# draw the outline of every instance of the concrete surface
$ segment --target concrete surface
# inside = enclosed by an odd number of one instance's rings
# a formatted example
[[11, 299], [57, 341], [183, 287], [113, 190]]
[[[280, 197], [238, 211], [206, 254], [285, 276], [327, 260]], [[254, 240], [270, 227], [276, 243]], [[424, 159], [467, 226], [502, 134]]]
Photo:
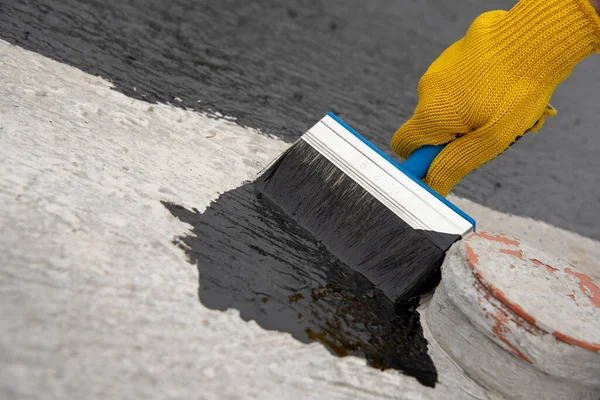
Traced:
[[[517, 0], [478, 1], [474, 0], [302, 0], [291, 3], [272, 0], [249, 1], [245, 0], [128, 0], [0, 0], [0, 38], [102, 77], [114, 83], [117, 90], [135, 98], [236, 117], [238, 123], [287, 140], [297, 137], [329, 111], [334, 111], [378, 146], [389, 151], [389, 141], [396, 129], [411, 116], [417, 101], [417, 82], [427, 67], [447, 46], [462, 37], [477, 14], [494, 9], [509, 9]], [[456, 194], [496, 210], [534, 218], [600, 240], [600, 159], [597, 155], [600, 148], [598, 101], [600, 57], [594, 56], [581, 63], [555, 93], [551, 102], [560, 112], [536, 135], [528, 135], [509, 151], [466, 178], [456, 189]]]
[[[160, 200], [171, 201], [202, 211], [223, 192], [248, 180], [287, 145], [228, 122], [167, 106], [153, 106], [112, 91], [107, 82], [0, 41], [0, 121], [1, 199], [0, 224], [2, 235], [0, 286], [2, 291], [0, 345], [3, 375], [0, 379], [1, 397], [12, 398], [307, 398], [398, 398], [433, 398], [437, 392], [395, 371], [383, 372], [365, 365], [363, 359], [334, 357], [320, 344], [305, 345], [287, 334], [262, 329], [254, 322], [244, 322], [236, 309], [212, 312], [198, 302], [198, 274], [173, 240], [191, 228], [171, 216]], [[450, 382], [447, 390], [460, 390]]]
[[[106, 81], [0, 41], [0, 202], [4, 205], [0, 211], [0, 288], [3, 300], [0, 304], [0, 357], [3, 373], [0, 378], [0, 397], [13, 398], [270, 398], [392, 398], [397, 399], [495, 398], [466, 376], [432, 341], [429, 350], [438, 370], [439, 382], [433, 390], [394, 370], [378, 371], [356, 357], [336, 357], [318, 343], [304, 344], [287, 334], [261, 328], [253, 321], [242, 321], [238, 310], [213, 311], [198, 302], [198, 273], [174, 240], [191, 228], [172, 216], [160, 201], [170, 201], [201, 212], [223, 192], [240, 186], [288, 145], [282, 141], [221, 119], [217, 120], [196, 112], [131, 99], [113, 90]], [[558, 245], [582, 269], [592, 270], [600, 252], [599, 243], [536, 221], [504, 215], [463, 200], [454, 199], [485, 226], [511, 233], [535, 232], [547, 249]]]
[[600, 256], [600, 242], [573, 232], [558, 228], [542, 221], [508, 214], [493, 210], [468, 200], [450, 195], [449, 199], [455, 204], [468, 212], [477, 222], [477, 231], [495, 231], [525, 239], [529, 243], [538, 248], [560, 256], [571, 262], [584, 272], [597, 280], [600, 279], [600, 265], [598, 261]]
[[445, 349], [465, 372], [487, 388], [512, 398], [537, 399], [585, 399], [596, 400], [600, 395], [600, 289], [594, 280], [569, 263], [554, 254], [534, 248], [523, 239], [491, 232], [480, 232], [468, 236], [450, 249], [442, 267], [443, 281], [436, 291], [426, 312], [427, 324], [440, 346]]

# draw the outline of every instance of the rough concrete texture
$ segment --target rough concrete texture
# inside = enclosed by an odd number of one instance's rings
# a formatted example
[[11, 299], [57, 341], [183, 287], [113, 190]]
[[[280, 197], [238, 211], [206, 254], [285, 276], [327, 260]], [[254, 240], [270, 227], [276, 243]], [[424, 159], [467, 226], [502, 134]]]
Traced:
[[[107, 82], [0, 41], [0, 202], [4, 205], [0, 210], [0, 288], [2, 292], [0, 336], [0, 392], [2, 398], [262, 398], [400, 398], [405, 399], [494, 398], [460, 370], [433, 342], [429, 347], [439, 372], [440, 383], [433, 390], [393, 370], [383, 372], [367, 366], [362, 358], [334, 356], [319, 344], [304, 345], [287, 334], [264, 330], [252, 321], [242, 321], [237, 310], [213, 311], [198, 303], [198, 274], [172, 240], [189, 231], [189, 226], [172, 217], [160, 201], [172, 201], [202, 213], [218, 194], [241, 185], [288, 145], [222, 119], [218, 121], [194, 112], [130, 99], [112, 90]], [[492, 215], [495, 230], [536, 232], [550, 248], [556, 239], [564, 242], [566, 257], [584, 254], [566, 246], [576, 242], [577, 236], [534, 221], [505, 216], [467, 202], [464, 209], [475, 216]], [[581, 244], [587, 254], [598, 256], [598, 243], [590, 240]]]
[[[517, 0], [326, 0], [297, 0], [292, 3], [275, 0], [169, 0], [0, 0], [0, 38], [112, 81], [117, 89], [131, 97], [235, 116], [240, 125], [252, 127], [287, 140], [297, 137], [329, 111], [334, 111], [379, 147], [389, 152], [389, 141], [396, 129], [410, 117], [417, 102], [417, 83], [429, 64], [449, 45], [464, 35], [475, 17], [485, 11], [511, 8]], [[507, 152], [468, 176], [456, 189], [456, 194], [497, 210], [534, 218], [600, 240], [600, 169], [597, 100], [600, 87], [598, 76], [600, 57], [594, 56], [581, 63], [554, 94], [551, 102], [560, 111], [537, 135], [529, 134]]]
[[[444, 282], [436, 291], [433, 299], [425, 303], [424, 313], [425, 317], [423, 324], [425, 332], [429, 333], [430, 346], [439, 348], [467, 375], [491, 392], [502, 398], [535, 400], [540, 398], [552, 400], [569, 400], [574, 399], [597, 400], [600, 390], [584, 386], [580, 383], [561, 380], [546, 374], [524, 362], [490, 340], [488, 333], [472, 323], [472, 316], [465, 315], [449, 295]], [[502, 325], [504, 337], [513, 339], [511, 333], [515, 326], [511, 323]], [[495, 311], [505, 312], [496, 301], [485, 303]], [[468, 274], [465, 278], [471, 278]]]
[[[594, 280], [569, 263], [548, 252], [541, 251], [514, 237], [481, 232], [467, 238], [462, 244], [467, 261], [474, 274], [487, 291], [491, 292], [515, 313], [545, 332], [553, 335], [560, 341], [594, 352], [600, 352], [600, 289]], [[600, 356], [597, 360], [599, 370], [592, 375], [596, 383], [600, 385]]]
[[481, 231], [495, 231], [526, 239], [528, 243], [540, 249], [546, 250], [554, 254], [558, 254], [565, 259], [574, 264], [582, 271], [600, 281], [600, 249], [599, 242], [585, 236], [556, 227], [545, 222], [526, 217], [522, 217], [504, 213], [488, 208], [469, 200], [451, 195], [448, 197], [454, 204], [467, 211], [477, 221], [477, 229]]
[[435, 293], [426, 313], [427, 323], [437, 341], [467, 373], [486, 387], [512, 398], [585, 399], [597, 399], [600, 394], [600, 351], [599, 336], [600, 289], [590, 277], [580, 272], [572, 265], [546, 251], [540, 251], [520, 239], [490, 232], [482, 232], [470, 235], [452, 247], [442, 267], [443, 280]]
[[198, 302], [198, 272], [172, 240], [191, 229], [170, 214], [160, 201], [172, 201], [202, 212], [221, 193], [251, 178], [286, 147], [284, 143], [227, 122], [167, 106], [155, 106], [129, 98], [110, 89], [109, 83], [0, 41], [0, 121], [0, 167], [3, 172], [0, 181], [0, 225], [2, 232], [0, 286], [4, 297], [0, 305], [0, 356], [2, 367], [0, 390], [2, 398], [310, 398], [443, 398], [445, 393], [461, 394], [464, 389], [484, 398], [484, 391], [454, 372], [433, 390], [394, 370], [383, 372], [368, 366], [362, 358], [337, 358], [319, 344], [304, 345], [290, 335], [262, 329], [254, 321], [243, 322], [237, 310], [211, 311]]

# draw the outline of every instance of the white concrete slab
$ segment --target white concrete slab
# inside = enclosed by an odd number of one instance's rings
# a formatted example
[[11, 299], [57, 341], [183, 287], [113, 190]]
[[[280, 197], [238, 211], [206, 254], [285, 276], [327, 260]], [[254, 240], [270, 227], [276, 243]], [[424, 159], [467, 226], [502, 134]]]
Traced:
[[[470, 380], [432, 343], [441, 383], [434, 389], [423, 388], [416, 380], [392, 371], [382, 372], [366, 366], [364, 359], [334, 357], [319, 344], [303, 345], [286, 334], [264, 330], [239, 318], [237, 311], [217, 312], [204, 308], [197, 299], [198, 271], [170, 241], [189, 228], [171, 216], [159, 201], [166, 200], [202, 210], [222, 192], [240, 186], [288, 145], [226, 121], [164, 105], [154, 107], [111, 90], [108, 82], [0, 41], [0, 276], [0, 398], [114, 398], [286, 399], [303, 398], [402, 399], [495, 398]], [[600, 253], [597, 243], [534, 221], [503, 215], [462, 200], [456, 202], [480, 222], [480, 226], [517, 235], [534, 232], [546, 246], [564, 251], [579, 267], [594, 269], [593, 261]]]

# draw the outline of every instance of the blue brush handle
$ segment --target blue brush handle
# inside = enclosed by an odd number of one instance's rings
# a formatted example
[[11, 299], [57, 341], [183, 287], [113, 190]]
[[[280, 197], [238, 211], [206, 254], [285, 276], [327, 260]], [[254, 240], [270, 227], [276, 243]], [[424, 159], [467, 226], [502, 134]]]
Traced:
[[414, 151], [406, 161], [400, 165], [403, 170], [419, 180], [425, 177], [430, 166], [433, 161], [446, 145], [445, 144], [436, 146], [428, 145], [424, 146]]

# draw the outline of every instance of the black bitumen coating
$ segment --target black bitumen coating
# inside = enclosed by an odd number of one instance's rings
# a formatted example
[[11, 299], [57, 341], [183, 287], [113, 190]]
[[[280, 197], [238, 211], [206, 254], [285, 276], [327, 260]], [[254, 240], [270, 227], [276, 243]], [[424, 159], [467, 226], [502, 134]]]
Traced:
[[265, 329], [287, 332], [303, 343], [320, 342], [333, 354], [340, 356], [352, 355], [365, 358], [370, 366], [380, 369], [394, 369], [415, 377], [424, 385], [433, 387], [437, 381], [437, 371], [427, 352], [427, 342], [423, 335], [416, 300], [401, 304], [393, 302], [366, 278], [340, 261], [286, 214], [257, 194], [253, 184], [249, 183], [223, 194], [202, 213], [170, 203], [162, 203], [174, 216], [191, 226], [191, 232], [174, 240], [199, 269], [199, 299], [206, 307], [218, 310], [237, 309], [244, 320], [254, 320]]
[[[408, 0], [299, 0], [295, 1], [249, 0], [0, 0], [0, 38], [115, 82], [116, 89], [132, 97], [206, 111], [212, 110], [236, 117], [241, 125], [254, 127], [288, 140], [298, 137], [328, 111], [334, 111], [376, 145], [389, 153], [389, 140], [396, 129], [410, 117], [417, 102], [416, 86], [420, 76], [445, 47], [461, 37], [477, 14], [493, 9], [510, 9], [515, 0]], [[560, 114], [548, 122], [538, 135], [529, 135], [500, 157], [470, 175], [456, 188], [455, 193], [501, 211], [529, 216], [600, 240], [600, 145], [598, 104], [600, 60], [595, 56], [582, 63], [568, 80], [559, 87], [552, 101]]]

